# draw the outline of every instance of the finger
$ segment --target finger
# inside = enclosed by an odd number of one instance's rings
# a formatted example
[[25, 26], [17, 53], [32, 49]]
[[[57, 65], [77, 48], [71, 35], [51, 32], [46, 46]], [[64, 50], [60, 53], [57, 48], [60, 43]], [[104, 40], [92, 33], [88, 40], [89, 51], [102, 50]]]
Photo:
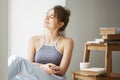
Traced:
[[52, 73], [55, 74], [59, 74], [60, 72], [61, 71], [57, 71], [53, 70]]
[[53, 74], [52, 70], [50, 69], [52, 68], [47, 67], [47, 69], [46, 69], [49, 74]]
[[57, 66], [55, 64], [49, 63], [47, 64], [50, 66]]

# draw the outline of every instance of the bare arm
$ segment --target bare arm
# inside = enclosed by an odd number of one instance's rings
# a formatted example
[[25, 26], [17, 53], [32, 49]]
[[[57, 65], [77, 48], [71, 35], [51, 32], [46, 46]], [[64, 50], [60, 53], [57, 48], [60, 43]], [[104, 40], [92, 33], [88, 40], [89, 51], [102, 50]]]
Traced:
[[31, 62], [32, 62], [37, 65], [43, 68], [44, 68], [44, 69], [47, 73], [52, 74], [52, 73], [60, 75], [64, 75], [67, 70], [70, 63], [72, 53], [73, 47], [74, 44], [72, 39], [65, 39], [63, 42], [64, 46], [63, 57], [62, 59], [59, 68], [60, 66], [60, 70], [59, 71], [55, 71], [50, 68], [52, 66], [57, 66], [51, 63], [46, 64], [34, 63], [34, 59], [36, 51], [36, 44], [35, 46], [36, 42], [35, 44], [36, 40], [35, 37], [32, 37], [29, 41], [28, 48], [28, 52], [27, 59]]
[[64, 41], [64, 49], [63, 56], [60, 66], [60, 73], [58, 74], [63, 75], [66, 73], [66, 72], [69, 66], [71, 59], [73, 49], [74, 43], [72, 39], [67, 39], [65, 40]]
[[29, 40], [28, 47], [28, 51], [27, 58], [28, 60], [36, 65], [40, 66], [44, 64], [36, 63], [35, 63], [34, 59], [36, 51], [36, 38], [38, 37], [34, 36]]
[[35, 47], [35, 37], [32, 37], [29, 41], [28, 46], [28, 50], [27, 59], [32, 62], [34, 62], [34, 58], [36, 50]]

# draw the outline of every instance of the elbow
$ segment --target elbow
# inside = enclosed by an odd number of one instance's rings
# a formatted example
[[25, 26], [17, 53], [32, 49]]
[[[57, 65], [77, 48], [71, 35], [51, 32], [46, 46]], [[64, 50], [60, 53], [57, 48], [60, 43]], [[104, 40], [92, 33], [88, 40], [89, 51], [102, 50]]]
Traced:
[[60, 76], [64, 76], [65, 75], [65, 71], [60, 70], [59, 74]]
[[64, 74], [60, 74], [60, 76], [64, 76], [66, 74], [62, 73]]
[[58, 73], [57, 75], [62, 76], [66, 75], [63, 73]]

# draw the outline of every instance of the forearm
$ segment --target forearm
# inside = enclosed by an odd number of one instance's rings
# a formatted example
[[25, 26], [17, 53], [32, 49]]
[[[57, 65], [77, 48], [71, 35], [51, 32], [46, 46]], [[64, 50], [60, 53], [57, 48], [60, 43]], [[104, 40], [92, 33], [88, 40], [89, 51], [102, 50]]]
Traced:
[[63, 69], [59, 67], [61, 66], [56, 66], [58, 67], [52, 68], [54, 74], [56, 74], [60, 76], [64, 76], [65, 75], [65, 71], [61, 70]]

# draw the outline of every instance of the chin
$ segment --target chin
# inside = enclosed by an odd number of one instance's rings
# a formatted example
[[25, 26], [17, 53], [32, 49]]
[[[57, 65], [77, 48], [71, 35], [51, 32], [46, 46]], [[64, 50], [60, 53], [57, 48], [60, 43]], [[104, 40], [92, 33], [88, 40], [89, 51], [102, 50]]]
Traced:
[[44, 26], [49, 26], [46, 24], [44, 24]]
[[45, 24], [42, 26], [47, 27], [47, 25]]
[[48, 26], [44, 25], [44, 28], [48, 28]]

